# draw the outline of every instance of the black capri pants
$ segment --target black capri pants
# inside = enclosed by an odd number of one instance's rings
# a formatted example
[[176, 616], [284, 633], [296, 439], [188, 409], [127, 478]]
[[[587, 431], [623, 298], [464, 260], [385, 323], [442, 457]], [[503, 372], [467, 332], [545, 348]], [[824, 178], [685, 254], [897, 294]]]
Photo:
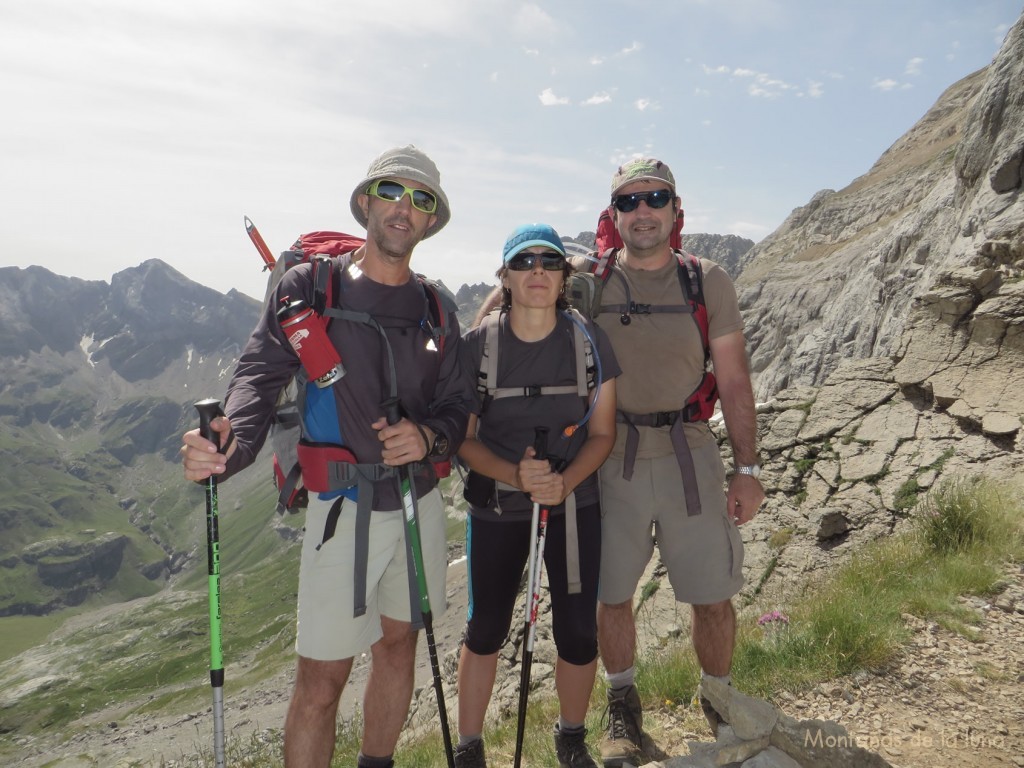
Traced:
[[[509, 635], [516, 599], [531, 549], [537, 543], [530, 519], [519, 521], [494, 521], [470, 515], [467, 519], [466, 547], [469, 579], [468, 616], [465, 645], [478, 656], [497, 653]], [[601, 548], [600, 504], [579, 507], [576, 514], [579, 548], [581, 593], [568, 595], [564, 513], [549, 516], [544, 556], [551, 608], [553, 636], [559, 657], [569, 663], [582, 666], [591, 663], [597, 656], [596, 608]]]

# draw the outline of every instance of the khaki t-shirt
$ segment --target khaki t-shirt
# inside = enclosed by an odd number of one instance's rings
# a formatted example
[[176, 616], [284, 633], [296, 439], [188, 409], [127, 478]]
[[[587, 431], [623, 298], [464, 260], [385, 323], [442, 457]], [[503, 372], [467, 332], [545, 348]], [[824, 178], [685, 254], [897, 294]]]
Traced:
[[[622, 371], [616, 382], [617, 410], [638, 414], [678, 411], [699, 384], [704, 370], [704, 355], [699, 329], [691, 313], [666, 313], [632, 314], [628, 326], [621, 323], [619, 312], [602, 312], [595, 322], [607, 333]], [[618, 263], [604, 286], [601, 301], [602, 305], [627, 303], [626, 288], [620, 276], [628, 283], [630, 299], [637, 304], [666, 305], [685, 305], [677, 270], [677, 263], [674, 259], [663, 268], [651, 271], [637, 270]], [[703, 287], [709, 322], [709, 338], [713, 339], [744, 329], [733, 284], [725, 270], [713, 262], [700, 258], [704, 279]], [[639, 427], [638, 458], [651, 458], [673, 454], [668, 428]], [[692, 446], [714, 438], [705, 424], [686, 424], [686, 435]], [[619, 423], [613, 457], [623, 458], [627, 426]]]

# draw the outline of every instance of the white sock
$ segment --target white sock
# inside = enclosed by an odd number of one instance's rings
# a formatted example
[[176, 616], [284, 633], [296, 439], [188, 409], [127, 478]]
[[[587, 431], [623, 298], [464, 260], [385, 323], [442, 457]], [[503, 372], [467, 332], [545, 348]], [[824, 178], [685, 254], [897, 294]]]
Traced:
[[701, 669], [701, 676], [702, 680], [706, 678], [714, 679], [726, 685], [731, 686], [731, 674], [727, 674], [723, 676], [710, 675], [705, 672]]
[[635, 680], [635, 667], [631, 666], [627, 669], [617, 673], [605, 673], [605, 678], [608, 688], [614, 691], [621, 691], [633, 685]]

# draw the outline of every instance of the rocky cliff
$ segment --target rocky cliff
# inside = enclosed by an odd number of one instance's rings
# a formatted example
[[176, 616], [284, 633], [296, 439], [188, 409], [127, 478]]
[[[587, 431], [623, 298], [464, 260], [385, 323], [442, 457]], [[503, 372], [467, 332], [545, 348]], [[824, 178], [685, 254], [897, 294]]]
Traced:
[[[808, 204], [794, 211], [778, 230], [745, 254], [738, 282], [759, 396], [764, 399], [787, 385], [820, 385], [844, 358], [889, 357], [907, 361], [899, 367], [899, 380], [939, 388], [941, 401], [957, 402], [964, 363], [1019, 352], [1024, 209], [1020, 194], [1024, 136], [1024, 31], [1018, 20], [991, 66], [949, 87], [930, 111], [862, 176], [841, 191], [820, 191]], [[990, 403], [995, 395], [987, 386], [984, 394], [970, 394], [964, 408], [979, 398]], [[951, 365], [961, 373], [941, 374]]]

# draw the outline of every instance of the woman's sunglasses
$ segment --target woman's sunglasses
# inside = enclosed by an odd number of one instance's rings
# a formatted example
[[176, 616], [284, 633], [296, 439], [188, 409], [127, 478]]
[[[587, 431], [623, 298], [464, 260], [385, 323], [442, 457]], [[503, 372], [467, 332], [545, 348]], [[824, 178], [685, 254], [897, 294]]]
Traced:
[[432, 214], [436, 212], [438, 204], [436, 196], [428, 190], [409, 188], [398, 182], [391, 180], [377, 180], [367, 189], [367, 194], [389, 202], [398, 202], [407, 194], [410, 198], [413, 207], [425, 213]]
[[641, 201], [645, 202], [650, 209], [660, 209], [665, 207], [676, 198], [674, 194], [669, 188], [647, 192], [638, 192], [630, 194], [618, 195], [612, 198], [612, 203], [618, 211], [625, 213], [631, 212], [637, 209]]
[[566, 258], [556, 252], [544, 252], [542, 253], [524, 253], [518, 254], [511, 259], [507, 264], [508, 269], [514, 271], [526, 271], [535, 269], [538, 260], [543, 269], [552, 271], [565, 269], [566, 263]]

